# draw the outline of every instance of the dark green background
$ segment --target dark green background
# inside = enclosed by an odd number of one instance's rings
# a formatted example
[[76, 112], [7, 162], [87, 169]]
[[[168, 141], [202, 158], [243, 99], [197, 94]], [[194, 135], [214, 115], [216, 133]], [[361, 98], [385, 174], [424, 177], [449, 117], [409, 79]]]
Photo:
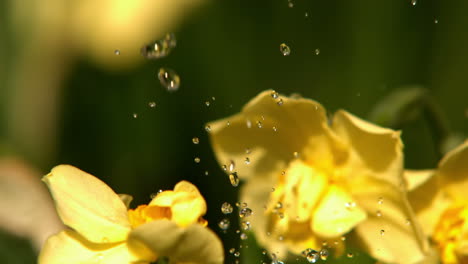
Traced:
[[[6, 3], [0, 1], [0, 57], [3, 71], [0, 75], [1, 96], [0, 135], [10, 151], [27, 159], [45, 174], [55, 165], [63, 163], [72, 164], [101, 178], [117, 192], [132, 194], [135, 198], [133, 205], [149, 202], [150, 194], [162, 189], [172, 188], [179, 180], [186, 179], [197, 185], [208, 202], [209, 209], [206, 217], [213, 229], [218, 230], [217, 223], [222, 217], [220, 206], [225, 201], [235, 203], [238, 188], [233, 188], [216, 163], [203, 127], [206, 122], [236, 113], [250, 99], [262, 90], [273, 89], [284, 94], [298, 93], [321, 102], [331, 113], [342, 108], [365, 119], [379, 101], [394, 90], [407, 85], [420, 85], [426, 88], [439, 106], [452, 131], [466, 134], [468, 130], [468, 73], [468, 1], [433, 1], [419, 0], [414, 7], [408, 0], [356, 1], [327, 1], [293, 0], [294, 7], [289, 9], [287, 0], [227, 0], [210, 2], [193, 12], [175, 32], [178, 40], [176, 49], [166, 58], [150, 61], [130, 70], [116, 72], [103, 70], [84, 57], [80, 57], [65, 80], [56, 155], [37, 158], [37, 153], [30, 153], [19, 143], [10, 141], [4, 130], [7, 123], [5, 115], [8, 90], [15, 88], [5, 86], [9, 65], [13, 64], [15, 53], [22, 44], [15, 36], [7, 19], [9, 10]], [[419, 119], [403, 127], [407, 168], [424, 168], [436, 166], [437, 158], [426, 120]], [[181, 77], [181, 86], [178, 92], [168, 93], [159, 83], [156, 74], [160, 66], [172, 67]], [[18, 263], [28, 263], [28, 255], [16, 255], [21, 248], [9, 242], [15, 239], [5, 235], [0, 240], [0, 260], [12, 254], [17, 256]], [[237, 247], [238, 239], [234, 227], [226, 234], [220, 234], [226, 248]], [[284, 42], [290, 46], [292, 55], [284, 57], [279, 50], [279, 45]], [[200, 137], [200, 145], [192, 144], [192, 137]], [[150, 100], [158, 103], [154, 109], [147, 106]], [[192, 160], [199, 156], [201, 161], [198, 165]], [[235, 217], [231, 217], [232, 226], [237, 224]], [[211, 101], [208, 108], [204, 101]], [[314, 54], [318, 47], [320, 55]], [[136, 112], [139, 118], [131, 117]]]

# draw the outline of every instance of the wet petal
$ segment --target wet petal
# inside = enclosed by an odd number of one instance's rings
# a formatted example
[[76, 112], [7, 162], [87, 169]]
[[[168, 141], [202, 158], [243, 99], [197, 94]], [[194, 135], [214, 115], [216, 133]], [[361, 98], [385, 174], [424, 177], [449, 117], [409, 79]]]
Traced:
[[341, 236], [349, 231], [364, 220], [366, 219], [366, 213], [345, 190], [335, 185], [331, 185], [315, 211], [312, 220], [312, 230], [317, 234], [323, 237], [330, 238], [335, 238]]
[[455, 149], [446, 154], [444, 158], [440, 161], [438, 172], [441, 184], [446, 185], [447, 192], [455, 199], [459, 199], [468, 200], [468, 140], [461, 145]]
[[213, 231], [198, 224], [194, 224], [186, 227], [180, 227], [175, 222], [167, 220], [158, 220], [142, 225], [136, 228], [130, 233], [128, 242], [131, 249], [137, 244], [143, 244], [149, 249], [157, 255], [167, 257], [174, 262], [184, 262], [210, 264], [222, 264], [224, 260], [224, 254], [221, 242]]
[[423, 184], [427, 181], [435, 174], [435, 170], [405, 170], [404, 173], [404, 177], [406, 184], [408, 190], [412, 190], [415, 189]]
[[[66, 230], [49, 238], [43, 247], [38, 260], [38, 264], [61, 264], [65, 263], [72, 264], [92, 263], [109, 264], [126, 264], [135, 263], [137, 260], [129, 251], [125, 243], [97, 244], [91, 243], [72, 230]], [[147, 262], [137, 262], [140, 263], [149, 263]]]
[[51, 173], [45, 176], [43, 180], [48, 186], [55, 201], [58, 213], [64, 224], [72, 228], [92, 242], [99, 243], [103, 243], [116, 242], [125, 240], [130, 229], [130, 225], [128, 219], [126, 206], [115, 192], [103, 182], [95, 177], [70, 165], [60, 165], [52, 169]]
[[[355, 179], [352, 191], [353, 196], [361, 207], [368, 212], [368, 218], [355, 228], [356, 232], [369, 254], [379, 260], [389, 263], [413, 263], [422, 260], [428, 250], [427, 240], [423, 234], [405, 195], [401, 190], [384, 180], [380, 180], [374, 177], [360, 177]], [[376, 214], [378, 210], [381, 214]]]
[[396, 186], [403, 186], [403, 180], [401, 176], [401, 172], [403, 167], [402, 144], [400, 137], [400, 132], [385, 128], [380, 127], [358, 118], [345, 111], [341, 110], [334, 115], [333, 124], [333, 129], [337, 134], [341, 138], [347, 143], [352, 150], [350, 165], [353, 169], [355, 175], [360, 175], [359, 171], [364, 172], [371, 170], [372, 176], [389, 182]]
[[[219, 163], [229, 165], [231, 160], [235, 162], [239, 177], [247, 178], [260, 173], [268, 173], [278, 161], [286, 162], [294, 158], [293, 152], [301, 153], [307, 146], [309, 150], [327, 150], [328, 138], [329, 129], [324, 108], [317, 102], [303, 98], [295, 99], [278, 95], [284, 103], [280, 106], [276, 101], [280, 100], [272, 98], [272, 90], [261, 93], [253, 99], [243, 108], [241, 113], [227, 118], [210, 123], [211, 130], [210, 135], [213, 148]], [[247, 155], [250, 160], [250, 165], [244, 162]], [[246, 153], [246, 149], [251, 149], [251, 154]], [[259, 121], [262, 125], [260, 129], [258, 125]], [[226, 126], [229, 120], [230, 125]], [[273, 127], [277, 128], [275, 132]]]

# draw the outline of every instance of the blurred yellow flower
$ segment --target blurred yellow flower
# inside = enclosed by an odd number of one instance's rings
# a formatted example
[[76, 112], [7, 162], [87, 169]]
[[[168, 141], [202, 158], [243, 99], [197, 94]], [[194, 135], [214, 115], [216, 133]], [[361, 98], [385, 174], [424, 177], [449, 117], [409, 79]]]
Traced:
[[297, 254], [308, 248], [319, 249], [326, 240], [329, 246], [337, 245], [337, 251], [341, 251], [343, 236], [353, 229], [369, 254], [382, 261], [393, 263], [410, 263], [423, 258], [426, 243], [413, 218], [414, 214], [408, 204], [403, 177], [403, 159], [400, 132], [375, 126], [340, 109], [329, 121], [323, 107], [317, 102], [296, 96], [288, 98], [270, 90], [263, 92], [249, 102], [239, 114], [209, 124], [212, 146], [220, 164], [236, 173], [245, 183], [241, 190], [240, 202], [245, 202], [254, 211], [249, 220], [259, 243], [280, 257], [284, 257], [287, 251]]
[[444, 264], [464, 264], [468, 263], [468, 141], [465, 141], [462, 145], [451, 151], [441, 160], [436, 171], [408, 171], [405, 175], [411, 190], [409, 196], [411, 204], [415, 210], [418, 218], [426, 234], [430, 236], [441, 259]]
[[206, 211], [206, 203], [196, 187], [190, 183], [185, 181], [178, 182], [173, 191], [165, 191], [158, 194], [148, 205], [142, 205], [134, 209], [127, 209], [126, 203], [130, 203], [131, 197], [127, 195], [118, 195], [107, 185], [95, 177], [72, 166], [66, 165], [59, 165], [42, 179], [47, 184], [54, 199], [58, 213], [62, 221], [69, 228], [49, 238], [43, 247], [39, 257], [39, 263], [49, 264], [76, 263], [99, 263], [106, 264], [147, 263], [155, 261], [160, 257], [169, 257], [172, 263], [184, 262], [197, 263], [223, 263], [224, 256], [222, 244], [216, 235], [206, 227], [206, 222], [202, 217]]

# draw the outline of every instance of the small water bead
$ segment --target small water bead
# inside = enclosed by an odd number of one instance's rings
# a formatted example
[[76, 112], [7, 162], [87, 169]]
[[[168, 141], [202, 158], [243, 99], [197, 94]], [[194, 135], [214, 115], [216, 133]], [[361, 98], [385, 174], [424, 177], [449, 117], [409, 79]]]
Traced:
[[354, 256], [354, 254], [350, 252], [348, 252], [347, 255], [348, 258], [353, 258]]
[[382, 215], [381, 211], [379, 210], [377, 210], [376, 215], [377, 217], [381, 217]]
[[121, 52], [119, 51], [121, 50], [116, 49], [115, 51], [114, 49], [114, 54], [118, 56], [118, 54], [119, 56]]
[[236, 257], [239, 257], [240, 255], [240, 251], [239, 253], [238, 251], [234, 253], [235, 258]]
[[297, 152], [293, 152], [293, 156], [296, 158], [299, 158], [300, 154]]
[[240, 239], [243, 240], [249, 239], [248, 238], [247, 234], [243, 233], [240, 234]]
[[207, 176], [209, 175], [209, 172], [207, 171], [206, 170], [204, 174]]
[[309, 17], [309, 13], [307, 12], [305, 12], [305, 18], [308, 18]]
[[302, 251], [302, 255], [306, 258], [309, 263], [315, 263], [319, 260], [320, 256], [319, 252], [316, 251], [310, 248], [305, 249], [307, 250]]
[[239, 216], [242, 218], [251, 216], [253, 212], [252, 211], [250, 208], [242, 208], [239, 212]]
[[248, 221], [242, 221], [241, 224], [241, 228], [246, 231], [250, 230], [251, 226], [250, 222]]
[[438, 19], [435, 19], [434, 22], [436, 24], [438, 24], [439, 20], [438, 22]]
[[235, 162], [232, 160], [231, 159], [229, 166], [229, 170], [230, 172], [234, 172], [235, 168]]
[[240, 205], [243, 207], [247, 207], [247, 203], [245, 202], [244, 202]]
[[156, 107], [156, 102], [152, 101], [148, 103], [148, 105], [151, 109], [152, 108]]
[[173, 92], [178, 90], [180, 85], [180, 78], [178, 74], [173, 70], [168, 68], [160, 68], [158, 73], [158, 77], [161, 84], [164, 87], [170, 92]]
[[195, 157], [194, 159], [195, 163], [200, 163], [200, 161], [201, 161], [199, 157]]
[[132, 114], [133, 118], [136, 118], [134, 119], [138, 118], [138, 114], [137, 113], [134, 113]]
[[406, 219], [405, 224], [409, 226], [410, 224], [411, 226], [411, 222], [410, 219]]
[[379, 197], [377, 202], [379, 203], [377, 204], [383, 204], [383, 198], [381, 197]]
[[294, 3], [290, 0], [288, 0], [288, 6], [289, 8], [293, 8], [294, 7]]
[[230, 182], [233, 187], [237, 187], [238, 186], [240, 181], [237, 175], [238, 174], [234, 172], [229, 174], [229, 178]]
[[230, 226], [230, 220], [226, 218], [222, 219], [218, 224], [219, 228], [224, 231], [226, 231]]
[[174, 34], [172, 33], [168, 33], [161, 39], [148, 44], [141, 48], [141, 55], [148, 59], [157, 59], [165, 57], [175, 48], [177, 42]]
[[271, 189], [271, 192], [274, 192], [275, 190], [275, 188], [273, 186]]
[[320, 49], [316, 48], [315, 51], [315, 55], [319, 55], [320, 53]]
[[274, 91], [271, 92], [271, 96], [273, 99], [277, 99], [279, 96], [278, 92]]
[[223, 214], [231, 214], [233, 211], [233, 207], [230, 203], [226, 202], [224, 202], [221, 207], [221, 210]]
[[250, 154], [251, 153], [251, 149], [250, 148], [246, 148], [245, 151], [246, 154]]
[[283, 99], [280, 98], [277, 102], [278, 107], [279, 106], [282, 106], [284, 104]]
[[289, 46], [284, 43], [280, 44], [280, 52], [281, 52], [283, 56], [289, 56], [291, 52], [291, 50]]
[[262, 128], [263, 126], [262, 122], [261, 121], [257, 121], [257, 126], [258, 128]]
[[197, 137], [193, 137], [192, 140], [193, 144], [199, 144], [199, 138]]
[[319, 253], [321, 261], [322, 260], [327, 260], [329, 256], [329, 252], [326, 248], [322, 248]]
[[262, 254], [265, 255], [267, 254], [267, 251], [266, 250], [262, 250]]
[[208, 108], [210, 106], [210, 102], [209, 101], [205, 101], [205, 104]]
[[229, 251], [229, 253], [233, 254], [234, 252], [235, 254], [235, 248], [231, 248]]
[[385, 233], [385, 230], [381, 229], [383, 230], [380, 230], [380, 235], [382, 235], [382, 237]]
[[417, 2], [417, 0], [411, 0], [411, 4], [412, 6], [416, 6]]
[[275, 204], [275, 209], [279, 209], [283, 208], [283, 204], [281, 202], [277, 202], [276, 206]]
[[274, 132], [277, 132], [277, 128], [278, 127], [274, 126], [272, 128]]
[[230, 126], [230, 121], [227, 121], [226, 126]]
[[205, 131], [210, 132], [211, 130], [211, 129], [210, 125], [206, 125], [205, 127]]
[[356, 205], [356, 203], [354, 202], [346, 202], [345, 205], [345, 207], [349, 210], [355, 207]]
[[249, 157], [246, 157], [245, 160], [245, 164], [248, 165], [250, 164], [250, 160]]

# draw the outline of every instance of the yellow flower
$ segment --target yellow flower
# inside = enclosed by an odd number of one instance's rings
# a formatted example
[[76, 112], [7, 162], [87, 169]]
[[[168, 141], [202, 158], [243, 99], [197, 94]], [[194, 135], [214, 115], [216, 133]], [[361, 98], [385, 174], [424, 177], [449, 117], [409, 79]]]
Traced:
[[409, 196], [411, 204], [415, 210], [425, 233], [431, 237], [435, 247], [441, 259], [444, 264], [464, 264], [468, 263], [468, 141], [465, 141], [462, 145], [451, 151], [441, 160], [436, 171], [408, 171], [405, 175], [411, 190]]
[[190, 183], [185, 181], [178, 182], [173, 191], [165, 191], [158, 194], [149, 204], [140, 206], [133, 210], [127, 208], [125, 202], [130, 203], [131, 197], [127, 195], [118, 196], [113, 190], [100, 180], [89, 174], [69, 165], [59, 165], [42, 179], [48, 186], [55, 201], [58, 213], [62, 221], [69, 228], [49, 238], [43, 247], [39, 257], [39, 264], [46, 264], [79, 263], [80, 264], [95, 263], [108, 264], [147, 263], [155, 261], [160, 257], [169, 257], [172, 262], [209, 263], [223, 263], [224, 255], [221, 242], [213, 232], [206, 227], [206, 221], [201, 217], [206, 211], [206, 203], [196, 187]]
[[413, 219], [414, 215], [407, 201], [403, 177], [402, 145], [399, 132], [373, 125], [341, 110], [329, 121], [323, 107], [317, 102], [302, 98], [284, 97], [273, 91], [265, 91], [248, 103], [239, 114], [209, 124], [212, 145], [219, 163], [234, 170], [245, 183], [242, 187], [240, 201], [245, 202], [254, 211], [249, 220], [259, 243], [270, 251], [282, 257], [288, 251], [298, 254], [307, 248], [320, 249], [325, 240], [331, 245], [342, 243], [341, 237], [353, 230], [371, 255], [380, 260], [392, 263], [409, 263], [421, 259], [425, 250], [425, 241]]

